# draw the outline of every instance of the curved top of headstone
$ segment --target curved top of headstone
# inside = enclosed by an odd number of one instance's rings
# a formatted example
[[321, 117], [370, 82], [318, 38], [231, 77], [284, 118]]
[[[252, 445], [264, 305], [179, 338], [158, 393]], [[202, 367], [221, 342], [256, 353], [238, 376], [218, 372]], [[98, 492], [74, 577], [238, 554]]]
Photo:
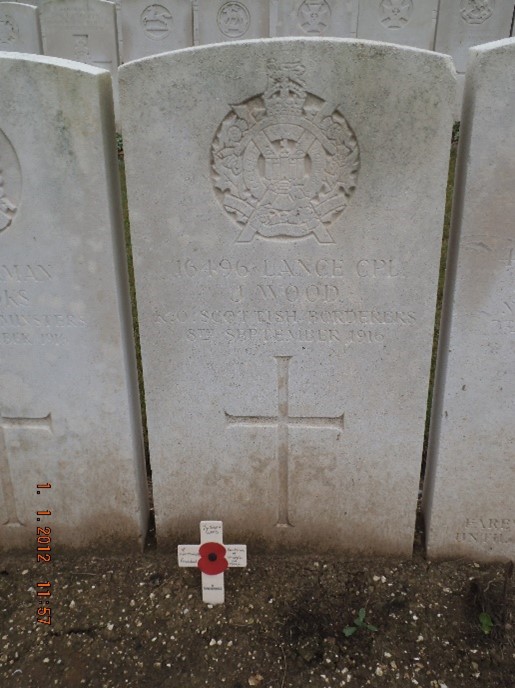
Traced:
[[481, 55], [487, 53], [491, 54], [515, 51], [515, 37], [512, 37], [486, 43], [473, 47], [469, 49], [469, 54], [477, 54]]
[[332, 46], [349, 46], [349, 50], [365, 51], [368, 49], [370, 55], [376, 55], [382, 51], [391, 55], [418, 55], [429, 61], [443, 61], [455, 73], [453, 60], [448, 54], [392, 43], [363, 39], [328, 37], [312, 37], [291, 36], [287, 37], [266, 38], [234, 41], [226, 43], [215, 43], [185, 48], [178, 50], [155, 54], [137, 59], [121, 65], [118, 69], [124, 71], [133, 64], [154, 61], [161, 61], [171, 56], [172, 59], [180, 58], [181, 54], [197, 53], [214, 50], [234, 50], [241, 46], [251, 49], [259, 49], [255, 46], [262, 46], [265, 50], [267, 46], [277, 45], [292, 46], [302, 44], [319, 46], [319, 50], [325, 50]]
[[109, 74], [108, 70], [92, 66], [85, 63], [80, 63], [66, 59], [29, 53], [6, 52], [0, 51], [0, 58], [4, 61], [9, 61], [18, 62], [23, 61], [62, 68], [69, 69], [74, 71], [92, 75], [99, 75], [104, 73]]

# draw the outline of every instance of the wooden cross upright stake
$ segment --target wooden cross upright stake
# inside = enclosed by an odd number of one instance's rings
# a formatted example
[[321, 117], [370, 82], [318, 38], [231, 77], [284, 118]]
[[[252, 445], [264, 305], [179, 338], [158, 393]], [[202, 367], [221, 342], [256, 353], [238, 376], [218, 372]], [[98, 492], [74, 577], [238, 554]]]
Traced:
[[213, 604], [224, 604], [224, 572], [227, 568], [238, 567], [243, 567], [247, 566], [246, 545], [223, 545], [223, 523], [219, 521], [201, 521], [200, 526], [200, 545], [178, 545], [178, 562], [180, 567], [198, 567], [202, 573], [202, 595], [204, 603]]

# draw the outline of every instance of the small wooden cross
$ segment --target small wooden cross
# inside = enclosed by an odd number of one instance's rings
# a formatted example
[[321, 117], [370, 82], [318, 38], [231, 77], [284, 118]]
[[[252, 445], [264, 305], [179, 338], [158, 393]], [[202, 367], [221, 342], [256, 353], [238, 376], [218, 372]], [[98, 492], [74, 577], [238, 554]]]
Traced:
[[227, 568], [238, 567], [243, 567], [247, 566], [246, 545], [223, 545], [223, 523], [219, 521], [201, 521], [200, 526], [200, 545], [178, 545], [178, 562], [180, 567], [198, 567], [202, 572], [202, 595], [204, 603], [213, 604], [224, 604], [224, 572]]

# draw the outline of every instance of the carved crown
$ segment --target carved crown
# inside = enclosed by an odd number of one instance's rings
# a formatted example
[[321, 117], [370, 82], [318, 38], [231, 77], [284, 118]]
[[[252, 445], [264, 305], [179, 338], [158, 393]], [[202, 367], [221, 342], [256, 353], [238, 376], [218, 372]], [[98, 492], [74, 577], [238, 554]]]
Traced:
[[304, 71], [303, 66], [298, 63], [293, 63], [279, 64], [274, 60], [268, 61], [268, 86], [263, 96], [268, 115], [274, 115], [278, 116], [291, 115], [299, 116], [303, 114], [303, 109], [307, 94], [305, 84], [301, 78]]

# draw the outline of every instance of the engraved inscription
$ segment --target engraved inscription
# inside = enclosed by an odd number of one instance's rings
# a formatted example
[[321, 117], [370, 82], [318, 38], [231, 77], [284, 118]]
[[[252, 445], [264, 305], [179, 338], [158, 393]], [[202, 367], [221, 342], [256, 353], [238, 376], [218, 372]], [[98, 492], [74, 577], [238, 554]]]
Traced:
[[0, 47], [3, 45], [7, 45], [17, 42], [19, 35], [19, 29], [17, 24], [11, 16], [1, 11], [0, 16]]
[[329, 26], [331, 19], [331, 9], [326, 0], [305, 0], [299, 8], [298, 13], [298, 20], [299, 24], [305, 33], [309, 35], [321, 35]]
[[481, 24], [491, 17], [493, 13], [495, 5], [495, 0], [461, 0], [461, 7], [460, 12], [463, 19], [470, 24]]
[[52, 266], [37, 264], [0, 264], [0, 346], [23, 345], [62, 345], [67, 341], [68, 333], [79, 331], [88, 325], [81, 316], [68, 312], [50, 312], [42, 313], [38, 308], [34, 309], [34, 295], [40, 296], [42, 291], [42, 283], [50, 283], [55, 279]]
[[380, 21], [383, 26], [389, 29], [400, 29], [407, 25], [413, 12], [413, 0], [381, 0], [379, 8], [380, 10]]
[[315, 417], [289, 416], [289, 365], [292, 357], [276, 356], [277, 372], [277, 393], [278, 411], [276, 416], [237, 416], [229, 414], [225, 411], [227, 426], [260, 427], [277, 427], [277, 440], [276, 457], [278, 462], [279, 478], [279, 490], [278, 521], [276, 525], [280, 527], [291, 527], [289, 511], [289, 428], [293, 426], [315, 429], [322, 428], [334, 428], [340, 433], [344, 428], [344, 414], [334, 417]]
[[471, 519], [467, 518], [464, 523], [459, 532], [456, 533], [456, 542], [466, 542], [489, 546], [497, 544], [509, 544], [514, 542], [515, 528], [515, 519], [505, 518], [475, 518]]
[[217, 21], [218, 26], [222, 34], [230, 38], [238, 38], [243, 36], [249, 29], [251, 20], [249, 10], [241, 2], [231, 1], [224, 4], [218, 12]]
[[328, 228], [346, 207], [355, 189], [360, 163], [359, 147], [355, 136], [340, 109], [308, 92], [303, 77], [306, 68], [299, 63], [280, 64], [273, 59], [267, 62], [268, 84], [265, 92], [233, 107], [220, 126], [212, 145], [212, 165], [214, 186], [223, 208], [243, 228], [236, 239], [239, 243], [251, 242], [257, 236], [268, 239], [295, 239], [312, 236], [321, 244], [335, 243]]
[[167, 37], [171, 31], [173, 23], [173, 18], [170, 12], [163, 5], [153, 4], [145, 8], [142, 13], [140, 19], [145, 35], [152, 40], [161, 40]]
[[0, 129], [0, 233], [9, 228], [13, 221], [17, 212], [21, 193], [21, 171], [17, 156], [11, 144], [3, 132]]
[[51, 414], [41, 418], [33, 418], [5, 417], [0, 414], [0, 480], [6, 512], [6, 519], [1, 525], [14, 526], [24, 526], [17, 513], [14, 488], [9, 464], [5, 434], [5, 430], [18, 428], [27, 429], [43, 429], [52, 432], [51, 418]]

